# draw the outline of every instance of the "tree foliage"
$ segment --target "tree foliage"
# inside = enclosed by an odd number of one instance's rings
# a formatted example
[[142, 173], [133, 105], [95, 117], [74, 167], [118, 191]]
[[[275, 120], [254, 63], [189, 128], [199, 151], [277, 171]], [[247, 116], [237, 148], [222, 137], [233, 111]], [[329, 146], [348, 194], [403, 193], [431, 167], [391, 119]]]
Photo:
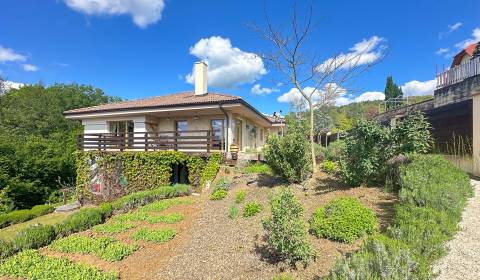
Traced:
[[29, 208], [34, 205], [44, 203], [52, 192], [58, 188], [56, 181], [59, 177], [64, 179], [75, 176], [74, 160], [73, 155], [75, 148], [76, 135], [81, 132], [82, 126], [78, 121], [65, 119], [63, 112], [71, 109], [96, 105], [118, 100], [120, 99], [106, 96], [103, 91], [94, 87], [74, 84], [56, 84], [48, 87], [39, 84], [25, 86], [18, 89], [10, 89], [0, 96], [0, 211], [7, 211], [13, 209]]
[[[384, 91], [385, 97], [385, 101], [396, 98], [400, 98], [403, 97], [403, 93], [401, 88], [396, 84], [394, 83], [393, 78], [392, 76], [388, 76], [386, 82], [385, 90]], [[396, 105], [393, 103], [387, 103], [387, 107], [390, 108]]]

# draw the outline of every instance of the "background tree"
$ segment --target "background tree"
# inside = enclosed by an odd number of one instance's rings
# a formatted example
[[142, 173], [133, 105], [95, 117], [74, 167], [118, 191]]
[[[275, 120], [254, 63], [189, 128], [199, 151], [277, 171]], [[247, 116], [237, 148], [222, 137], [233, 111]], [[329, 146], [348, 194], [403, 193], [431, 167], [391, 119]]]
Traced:
[[69, 85], [57, 84], [47, 87], [40, 85], [27, 85], [17, 89], [10, 89], [0, 96], [0, 203], [6, 208], [29, 208], [34, 205], [44, 203], [54, 191], [60, 188], [56, 180], [60, 177], [64, 181], [71, 177], [75, 177], [75, 170], [73, 154], [76, 148], [76, 137], [82, 130], [82, 124], [77, 121], [65, 119], [63, 112], [67, 110], [115, 101], [120, 99], [105, 95], [102, 90], [87, 86], [73, 84]]
[[398, 85], [394, 83], [392, 76], [388, 76], [386, 82], [385, 90], [384, 91], [386, 104], [387, 104], [387, 109], [393, 108], [397, 106], [396, 102], [393, 102], [392, 98], [393, 99], [398, 98], [402, 98], [403, 94], [402, 90]]
[[[325, 60], [320, 60], [313, 46], [307, 43], [313, 31], [312, 14], [312, 7], [300, 17], [303, 21], [299, 22], [296, 9], [294, 6], [290, 22], [290, 27], [285, 29], [274, 27], [267, 14], [265, 29], [255, 25], [252, 27], [267, 41], [273, 46], [272, 52], [260, 54], [268, 64], [284, 76], [287, 81], [297, 90], [308, 112], [309, 125], [310, 151], [313, 170], [316, 170], [314, 146], [314, 109], [334, 104], [337, 97], [344, 92], [346, 83], [365, 71], [378, 61], [364, 63], [362, 56], [367, 52], [372, 50], [372, 46], [365, 46], [364, 50], [347, 54], [341, 53]], [[383, 50], [378, 50], [378, 56], [383, 57]]]

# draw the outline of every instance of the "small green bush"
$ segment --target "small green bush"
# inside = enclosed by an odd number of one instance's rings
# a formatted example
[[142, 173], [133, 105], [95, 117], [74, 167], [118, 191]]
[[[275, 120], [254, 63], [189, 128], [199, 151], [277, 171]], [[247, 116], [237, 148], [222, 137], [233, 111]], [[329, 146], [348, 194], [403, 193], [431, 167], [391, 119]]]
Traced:
[[263, 226], [266, 231], [267, 242], [269, 246], [282, 260], [286, 260], [293, 265], [298, 261], [303, 262], [305, 266], [316, 256], [308, 240], [308, 237], [303, 218], [303, 207], [296, 199], [291, 189], [284, 189], [275, 195], [270, 202], [272, 216], [263, 221]]
[[93, 267], [82, 264], [77, 264], [66, 259], [54, 258], [41, 255], [37, 250], [26, 250], [0, 263], [0, 276], [12, 277], [28, 279], [46, 280], [55, 279], [67, 279], [78, 280], [82, 279], [99, 280], [111, 280], [118, 279], [117, 273], [103, 272]]
[[346, 146], [344, 140], [338, 140], [333, 142], [332, 142], [326, 147], [325, 152], [325, 158], [326, 160], [337, 161], [344, 157], [345, 153]]
[[328, 160], [324, 160], [322, 164], [322, 167], [324, 171], [330, 174], [332, 174], [336, 172], [338, 168], [337, 164], [335, 162]]
[[108, 222], [110, 223], [106, 223], [94, 226], [92, 229], [97, 232], [102, 233], [114, 234], [123, 232], [129, 229], [134, 227], [134, 224], [130, 223], [129, 223], [128, 223]]
[[423, 265], [417, 261], [407, 246], [402, 243], [384, 236], [376, 236], [378, 237], [368, 239], [363, 246], [361, 250], [352, 254], [344, 259], [340, 259], [335, 265], [327, 279], [333, 280], [356, 279], [389, 279], [393, 280], [410, 279], [432, 279], [432, 275], [425, 271]]
[[135, 240], [141, 240], [153, 242], [158, 243], [163, 243], [167, 242], [175, 237], [176, 233], [176, 229], [163, 229], [153, 230], [145, 228], [142, 228], [134, 233], [132, 237]]
[[224, 177], [223, 177], [217, 181], [214, 186], [214, 190], [221, 189], [228, 191], [230, 189], [231, 183], [229, 179]]
[[265, 159], [268, 165], [270, 166], [274, 173], [279, 175], [290, 182], [295, 183], [301, 182], [307, 178], [312, 171], [311, 155], [309, 149], [309, 143], [305, 134], [308, 130], [307, 126], [301, 122], [294, 120], [289, 120], [287, 133], [283, 137], [279, 137], [276, 135], [271, 135], [267, 140], [264, 150]]
[[239, 204], [243, 202], [245, 199], [246, 195], [246, 191], [244, 190], [239, 190], [241, 191], [237, 191], [235, 195], [235, 203]]
[[2, 228], [15, 224], [27, 221], [46, 214], [53, 212], [55, 208], [53, 205], [37, 205], [29, 209], [17, 210], [4, 214], [0, 214], [0, 228]]
[[75, 232], [83, 231], [92, 227], [95, 225], [103, 223], [105, 221], [106, 217], [105, 213], [103, 212], [101, 208], [84, 208], [69, 216], [60, 224], [56, 226], [58, 234], [61, 236], [65, 236]]
[[332, 200], [324, 206], [316, 210], [310, 221], [312, 233], [318, 237], [326, 238], [338, 241], [350, 243], [356, 239], [367, 234], [371, 234], [377, 229], [377, 220], [373, 211], [362, 204], [358, 199], [350, 197], [345, 197]]
[[241, 215], [246, 218], [251, 217], [256, 215], [262, 211], [262, 206], [260, 203], [256, 202], [253, 201], [253, 202], [246, 203], [244, 207], [243, 214]]
[[109, 261], [119, 261], [136, 251], [138, 249], [138, 245], [128, 245], [120, 243], [118, 240], [110, 237], [100, 237], [96, 238], [81, 236], [69, 236], [55, 241], [48, 247], [52, 250], [67, 253], [94, 254], [103, 259]]
[[227, 195], [228, 194], [226, 190], [222, 189], [217, 189], [210, 195], [209, 199], [212, 200], [220, 200], [224, 199]]
[[263, 174], [272, 175], [272, 171], [269, 165], [262, 163], [256, 163], [248, 165], [244, 168], [243, 172], [247, 174]]
[[173, 206], [180, 205], [184, 205], [191, 204], [193, 200], [186, 198], [188, 199], [182, 198], [174, 198], [170, 199], [160, 200], [149, 204], [142, 207], [140, 207], [138, 211], [149, 212], [160, 212], [165, 210]]
[[132, 212], [121, 214], [116, 215], [112, 217], [113, 220], [117, 222], [134, 222], [143, 221], [147, 220], [149, 216], [150, 216], [148, 212], [144, 211], [136, 211]]
[[272, 279], [273, 280], [293, 280], [295, 279], [293, 275], [291, 274], [286, 273], [282, 273], [282, 274], [275, 275]]
[[229, 216], [231, 219], [235, 219], [238, 218], [239, 214], [240, 211], [238, 206], [236, 205], [232, 205], [229, 210]]

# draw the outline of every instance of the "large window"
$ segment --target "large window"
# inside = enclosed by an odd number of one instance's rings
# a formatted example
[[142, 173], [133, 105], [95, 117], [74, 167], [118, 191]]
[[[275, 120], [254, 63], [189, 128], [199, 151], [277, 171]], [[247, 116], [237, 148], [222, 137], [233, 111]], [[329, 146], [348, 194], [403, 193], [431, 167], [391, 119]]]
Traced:
[[[223, 119], [215, 119], [211, 120], [211, 128], [213, 131], [213, 136], [215, 140], [219, 141], [223, 139], [224, 128], [223, 125], [224, 122]], [[223, 143], [219, 143], [221, 144], [215, 144], [214, 147], [223, 148]]]
[[188, 122], [184, 120], [178, 120], [180, 121], [175, 121], [175, 131], [176, 131], [178, 136], [181, 136], [186, 134], [181, 132], [187, 132], [188, 130]]

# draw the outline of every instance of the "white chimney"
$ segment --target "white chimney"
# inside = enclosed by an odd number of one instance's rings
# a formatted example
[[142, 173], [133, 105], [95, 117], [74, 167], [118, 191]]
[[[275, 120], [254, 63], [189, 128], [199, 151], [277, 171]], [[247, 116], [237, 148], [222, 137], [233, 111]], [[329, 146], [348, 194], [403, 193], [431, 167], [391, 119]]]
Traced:
[[195, 90], [194, 91], [194, 95], [197, 96], [207, 94], [207, 70], [208, 66], [205, 61], [200, 61], [195, 63], [194, 76], [195, 80], [194, 81]]

